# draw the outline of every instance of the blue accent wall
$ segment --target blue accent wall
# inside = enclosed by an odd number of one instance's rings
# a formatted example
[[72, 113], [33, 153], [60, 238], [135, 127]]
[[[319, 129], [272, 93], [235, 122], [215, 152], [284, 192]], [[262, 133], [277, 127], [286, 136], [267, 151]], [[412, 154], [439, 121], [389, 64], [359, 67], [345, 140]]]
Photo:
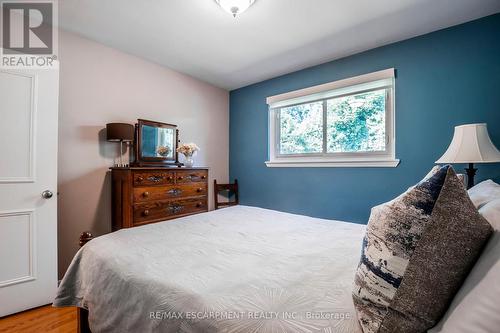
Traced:
[[[487, 122], [492, 141], [500, 148], [500, 13], [488, 17], [316, 66], [245, 87], [230, 92], [230, 177], [238, 179], [242, 204], [318, 217], [363, 223], [367, 222], [371, 207], [390, 200], [421, 179], [432, 167], [436, 159], [442, 155], [450, 143], [455, 125], [479, 122]], [[385, 69], [396, 68], [396, 157], [402, 160], [398, 168], [267, 168], [264, 163], [268, 158], [268, 112], [266, 97], [315, 85]], [[478, 165], [478, 180], [490, 178], [500, 182], [500, 164]], [[463, 165], [454, 165], [456, 169], [462, 170]]]

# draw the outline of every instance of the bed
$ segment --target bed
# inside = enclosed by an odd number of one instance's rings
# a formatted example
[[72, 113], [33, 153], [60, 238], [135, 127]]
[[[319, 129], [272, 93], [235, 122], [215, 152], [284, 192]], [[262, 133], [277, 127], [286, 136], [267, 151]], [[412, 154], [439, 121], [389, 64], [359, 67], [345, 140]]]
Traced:
[[365, 230], [365, 225], [307, 217], [247, 206], [237, 206], [229, 208], [130, 229], [125, 229], [93, 239], [77, 253], [61, 283], [54, 306], [75, 306], [88, 309], [90, 329], [94, 332], [333, 332], [360, 332], [353, 306], [351, 294], [354, 273], [358, 264], [362, 240]]

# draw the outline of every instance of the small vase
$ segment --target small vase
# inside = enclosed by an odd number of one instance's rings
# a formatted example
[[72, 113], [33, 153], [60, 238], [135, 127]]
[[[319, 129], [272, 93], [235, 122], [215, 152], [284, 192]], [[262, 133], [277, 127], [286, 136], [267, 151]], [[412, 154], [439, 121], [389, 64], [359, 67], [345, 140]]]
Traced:
[[194, 163], [194, 160], [192, 155], [188, 155], [190, 156], [185, 156], [185, 158], [184, 165], [189, 168], [193, 167]]

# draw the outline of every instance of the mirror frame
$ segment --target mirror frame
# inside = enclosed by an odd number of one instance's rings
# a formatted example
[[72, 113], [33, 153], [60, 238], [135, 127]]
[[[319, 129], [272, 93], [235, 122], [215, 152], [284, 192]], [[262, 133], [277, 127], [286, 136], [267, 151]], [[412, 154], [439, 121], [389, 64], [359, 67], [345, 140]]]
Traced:
[[[135, 148], [135, 160], [133, 164], [136, 166], [179, 166], [183, 165], [178, 161], [178, 154], [176, 150], [178, 146], [179, 138], [179, 132], [176, 125], [143, 119], [139, 119], [135, 127], [135, 138], [134, 142]], [[144, 157], [142, 154], [142, 130], [141, 130], [144, 125], [153, 127], [162, 128], [168, 128], [174, 130], [174, 134], [173, 147], [174, 155], [172, 158], [164, 157]]]

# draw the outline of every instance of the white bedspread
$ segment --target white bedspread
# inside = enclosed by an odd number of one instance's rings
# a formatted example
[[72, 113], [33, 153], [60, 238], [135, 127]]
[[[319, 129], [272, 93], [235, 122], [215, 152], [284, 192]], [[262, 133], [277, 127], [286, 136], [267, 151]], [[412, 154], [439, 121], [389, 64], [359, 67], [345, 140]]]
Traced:
[[237, 206], [211, 212], [130, 229], [125, 229], [93, 239], [77, 253], [60, 286], [54, 306], [78, 306], [88, 308], [92, 332], [277, 332], [359, 332], [351, 297], [353, 278], [359, 260], [361, 244], [365, 226], [343, 222], [319, 219], [245, 206]]

